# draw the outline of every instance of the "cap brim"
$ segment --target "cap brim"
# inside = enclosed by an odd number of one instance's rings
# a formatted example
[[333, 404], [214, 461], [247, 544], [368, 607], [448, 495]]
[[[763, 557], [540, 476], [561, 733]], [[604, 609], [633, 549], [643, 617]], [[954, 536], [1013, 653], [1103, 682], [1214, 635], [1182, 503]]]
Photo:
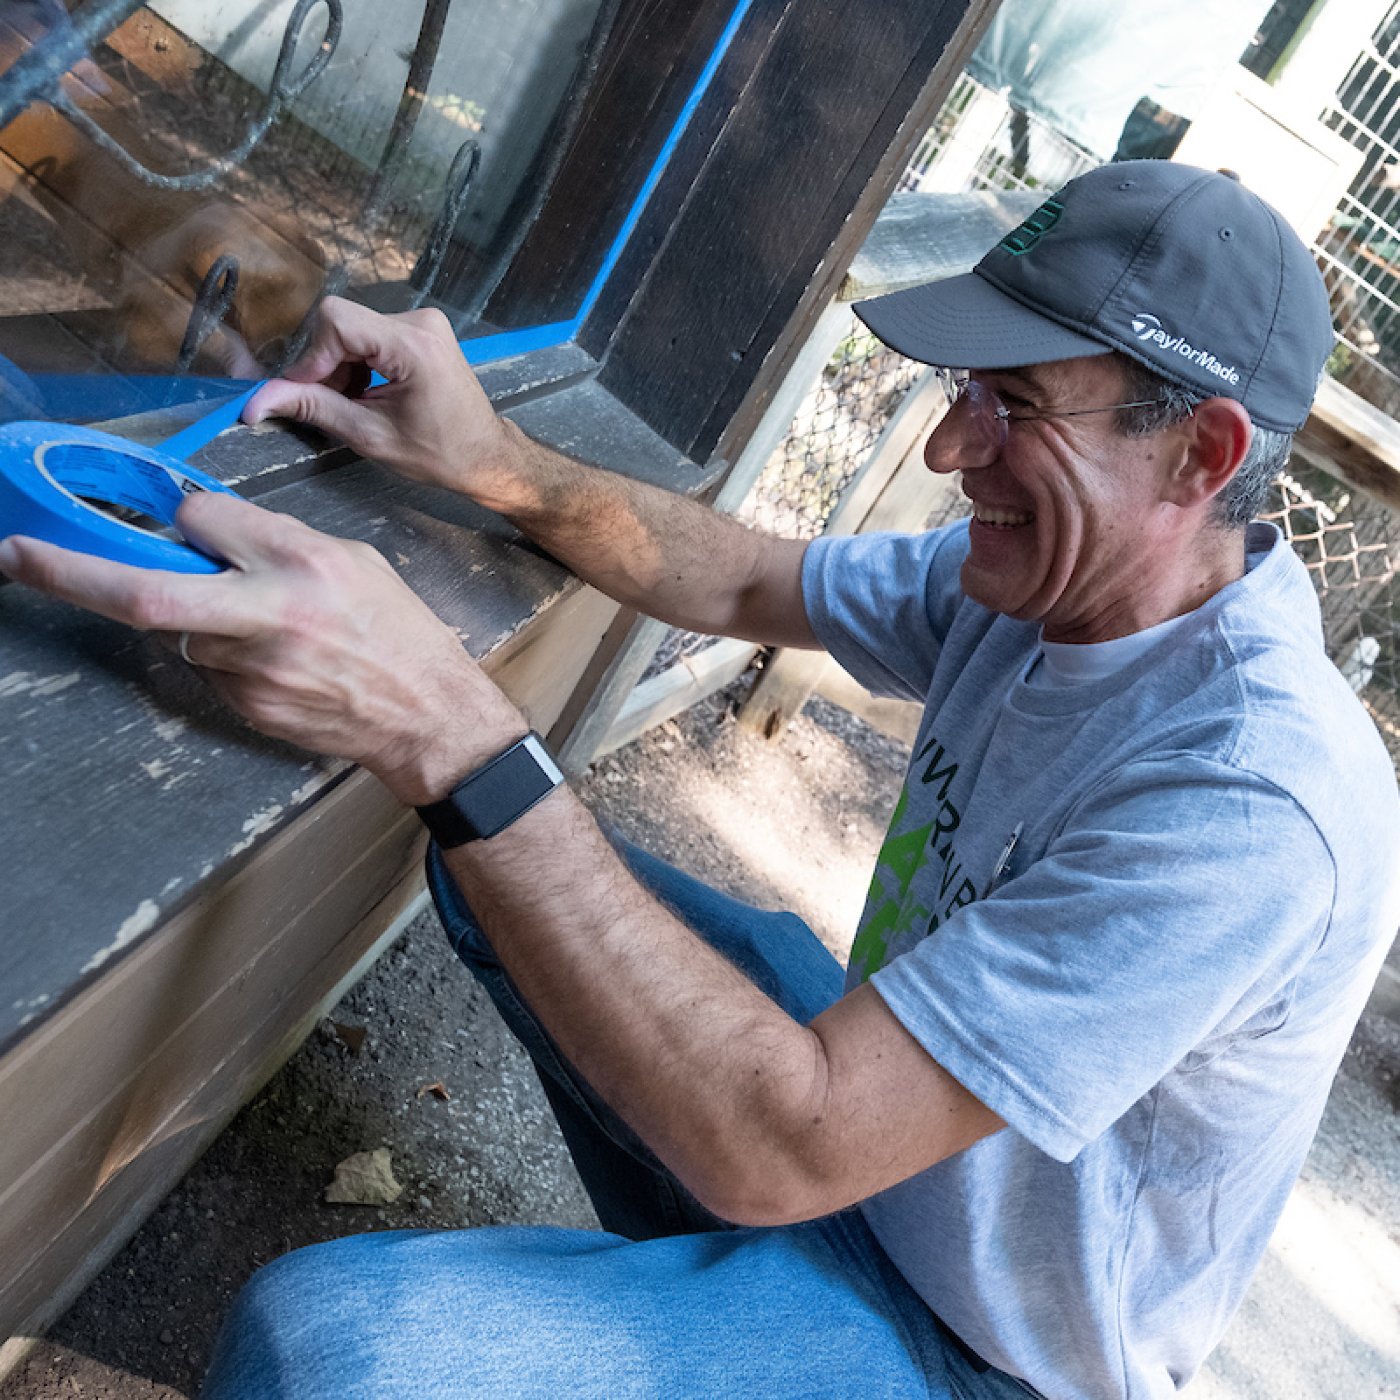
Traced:
[[1016, 301], [974, 271], [854, 304], [853, 309], [867, 327], [884, 343], [907, 357], [928, 364], [961, 369], [999, 369], [1109, 353], [1114, 347], [1067, 328]]

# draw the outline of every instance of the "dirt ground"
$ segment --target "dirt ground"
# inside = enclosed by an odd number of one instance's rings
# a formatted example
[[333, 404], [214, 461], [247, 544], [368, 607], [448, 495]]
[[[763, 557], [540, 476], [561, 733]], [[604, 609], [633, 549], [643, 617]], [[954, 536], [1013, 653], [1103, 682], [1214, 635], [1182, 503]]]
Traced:
[[[419, 918], [332, 1014], [342, 1028], [364, 1028], [364, 1042], [326, 1022], [237, 1119], [105, 1271], [0, 1387], [0, 1400], [169, 1400], [196, 1395], [218, 1324], [234, 1292], [255, 1267], [293, 1247], [364, 1230], [533, 1222], [597, 1226], [527, 1062], [451, 952], [430, 913]], [[733, 694], [717, 697], [597, 765], [581, 786], [587, 801], [624, 835], [736, 896], [801, 913], [832, 948], [844, 954], [903, 770], [902, 749], [819, 700], [772, 746], [746, 735], [729, 720]], [[1400, 1392], [1400, 1027], [1375, 1019], [1364, 1021], [1337, 1083], [1318, 1143], [1254, 1287], [1206, 1372], [1187, 1393], [1199, 1400], [1377, 1400]], [[321, 1198], [336, 1163], [354, 1152], [388, 1146], [403, 1195], [387, 1209], [330, 1205]], [[419, 1091], [439, 1082], [451, 1097]]]

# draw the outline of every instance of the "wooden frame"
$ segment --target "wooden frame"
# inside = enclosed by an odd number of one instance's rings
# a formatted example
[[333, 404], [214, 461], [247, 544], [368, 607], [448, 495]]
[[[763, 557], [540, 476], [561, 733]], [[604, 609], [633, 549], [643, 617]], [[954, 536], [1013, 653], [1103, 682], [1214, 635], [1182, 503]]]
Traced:
[[[290, 1053], [323, 1004], [364, 968], [418, 890], [414, 827], [368, 779], [255, 737], [201, 697], [197, 684], [153, 642], [9, 586], [0, 586], [0, 844], [11, 872], [0, 932], [0, 1092], [8, 1130], [0, 1167], [0, 1337], [43, 1327], [112, 1253], [242, 1101]], [[757, 0], [578, 342], [489, 367], [482, 377], [493, 397], [543, 442], [674, 489], [697, 493], [717, 484], [721, 464], [700, 464], [741, 447], [996, 0], [874, 0], [855, 15], [817, 0]], [[264, 504], [378, 546], [533, 716], [562, 740], [603, 680], [626, 622], [498, 520], [459, 499], [413, 486], [304, 434], [240, 429], [215, 442], [199, 461]], [[561, 265], [547, 203], [539, 234], [499, 295], [527, 297], [531, 265], [558, 296], [577, 272]], [[573, 145], [578, 161], [623, 108], [600, 99]], [[693, 40], [719, 12], [705, 4], [685, 33]], [[569, 159], [555, 178], [563, 192], [581, 168]]]

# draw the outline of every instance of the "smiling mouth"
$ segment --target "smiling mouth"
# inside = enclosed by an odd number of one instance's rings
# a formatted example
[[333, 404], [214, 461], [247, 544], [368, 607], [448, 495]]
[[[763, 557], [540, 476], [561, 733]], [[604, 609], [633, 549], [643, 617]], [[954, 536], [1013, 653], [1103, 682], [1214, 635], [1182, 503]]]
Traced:
[[1015, 528], [1032, 524], [1036, 518], [1031, 512], [1000, 509], [974, 503], [973, 508], [973, 516], [980, 523], [997, 528]]

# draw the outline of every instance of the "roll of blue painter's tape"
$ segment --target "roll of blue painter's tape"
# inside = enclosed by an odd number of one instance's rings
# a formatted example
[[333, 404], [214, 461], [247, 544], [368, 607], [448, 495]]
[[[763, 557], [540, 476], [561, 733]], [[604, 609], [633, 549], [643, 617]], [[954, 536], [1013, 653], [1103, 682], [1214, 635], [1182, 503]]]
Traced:
[[46, 540], [66, 548], [130, 565], [186, 573], [218, 573], [227, 565], [183, 541], [113, 516], [92, 501], [141, 513], [173, 531], [175, 512], [184, 497], [203, 490], [235, 495], [220, 482], [168, 454], [96, 430], [36, 421], [22, 421], [0, 426], [0, 537], [19, 534]]

